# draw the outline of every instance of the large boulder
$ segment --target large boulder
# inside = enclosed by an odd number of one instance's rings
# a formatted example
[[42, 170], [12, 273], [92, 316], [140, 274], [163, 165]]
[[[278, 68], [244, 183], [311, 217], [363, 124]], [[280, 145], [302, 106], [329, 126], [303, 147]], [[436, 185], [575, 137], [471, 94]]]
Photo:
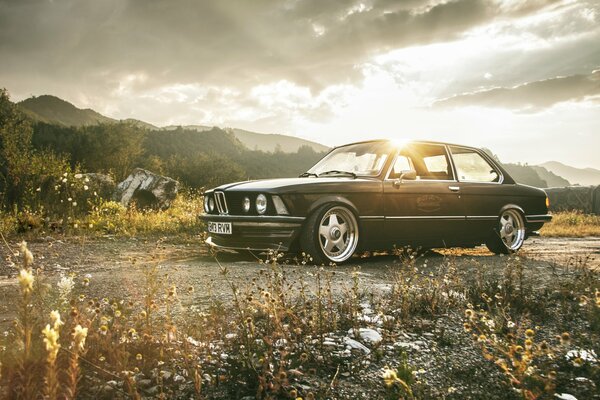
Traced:
[[115, 194], [115, 199], [125, 206], [129, 206], [133, 202], [138, 208], [168, 209], [175, 198], [178, 191], [179, 183], [174, 179], [156, 174], [144, 169], [136, 168], [124, 181], [118, 184]]

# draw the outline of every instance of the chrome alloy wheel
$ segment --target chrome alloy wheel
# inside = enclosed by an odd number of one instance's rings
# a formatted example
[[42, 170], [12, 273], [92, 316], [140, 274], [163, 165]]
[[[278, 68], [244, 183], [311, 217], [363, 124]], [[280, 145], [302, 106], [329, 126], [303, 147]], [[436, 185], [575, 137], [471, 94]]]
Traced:
[[509, 251], [517, 251], [522, 245], [525, 239], [525, 224], [522, 215], [516, 210], [510, 209], [503, 212], [500, 218], [499, 234], [502, 241]]
[[318, 230], [318, 240], [322, 251], [327, 258], [333, 262], [342, 262], [351, 257], [357, 247], [358, 239], [358, 227], [356, 219], [353, 213], [344, 207], [336, 206], [328, 210], [321, 219]]

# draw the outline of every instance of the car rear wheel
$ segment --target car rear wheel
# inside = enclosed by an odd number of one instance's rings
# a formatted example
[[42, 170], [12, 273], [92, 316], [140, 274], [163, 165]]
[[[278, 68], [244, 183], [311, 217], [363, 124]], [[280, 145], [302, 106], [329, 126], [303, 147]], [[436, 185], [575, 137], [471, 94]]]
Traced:
[[301, 239], [301, 246], [304, 251], [312, 256], [314, 262], [318, 264], [341, 263], [349, 259], [354, 253], [357, 247], [359, 236], [359, 230], [357, 220], [353, 212], [344, 206], [335, 204], [329, 204], [320, 208], [308, 218]]
[[496, 254], [509, 254], [518, 251], [522, 246], [526, 236], [524, 219], [521, 213], [515, 209], [508, 209], [503, 211], [499, 218], [497, 227], [493, 234], [486, 243], [487, 248]]

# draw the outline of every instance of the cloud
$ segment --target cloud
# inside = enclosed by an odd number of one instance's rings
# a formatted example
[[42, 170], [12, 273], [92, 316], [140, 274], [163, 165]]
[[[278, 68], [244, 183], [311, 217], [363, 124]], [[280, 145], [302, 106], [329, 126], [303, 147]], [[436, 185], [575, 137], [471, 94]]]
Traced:
[[470, 106], [502, 108], [528, 112], [538, 111], [552, 106], [558, 103], [570, 101], [577, 102], [600, 96], [600, 70], [596, 70], [586, 76], [582, 74], [563, 77], [558, 77], [524, 84], [509, 88], [495, 88], [472, 93], [466, 93], [435, 102], [434, 107], [448, 107], [452, 108]]

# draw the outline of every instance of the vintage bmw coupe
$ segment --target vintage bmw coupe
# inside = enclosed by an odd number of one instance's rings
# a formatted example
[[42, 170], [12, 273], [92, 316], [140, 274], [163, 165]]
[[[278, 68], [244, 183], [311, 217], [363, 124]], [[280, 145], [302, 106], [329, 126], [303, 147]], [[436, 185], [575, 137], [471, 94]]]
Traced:
[[275, 249], [285, 252], [302, 251], [312, 256], [317, 263], [342, 263], [358, 251], [408, 246], [415, 248], [454, 247], [472, 247], [485, 243], [493, 253], [511, 253], [520, 249], [524, 241], [550, 220], [548, 198], [543, 190], [516, 183], [501, 164], [483, 150], [467, 146], [435, 142], [418, 141], [401, 144], [386, 140], [373, 140], [336, 147], [310, 169], [296, 178], [258, 180], [226, 184], [205, 192], [204, 204], [205, 212], [199, 217], [205, 222], [209, 235], [207, 243], [216, 247], [240, 250], [262, 250]]

